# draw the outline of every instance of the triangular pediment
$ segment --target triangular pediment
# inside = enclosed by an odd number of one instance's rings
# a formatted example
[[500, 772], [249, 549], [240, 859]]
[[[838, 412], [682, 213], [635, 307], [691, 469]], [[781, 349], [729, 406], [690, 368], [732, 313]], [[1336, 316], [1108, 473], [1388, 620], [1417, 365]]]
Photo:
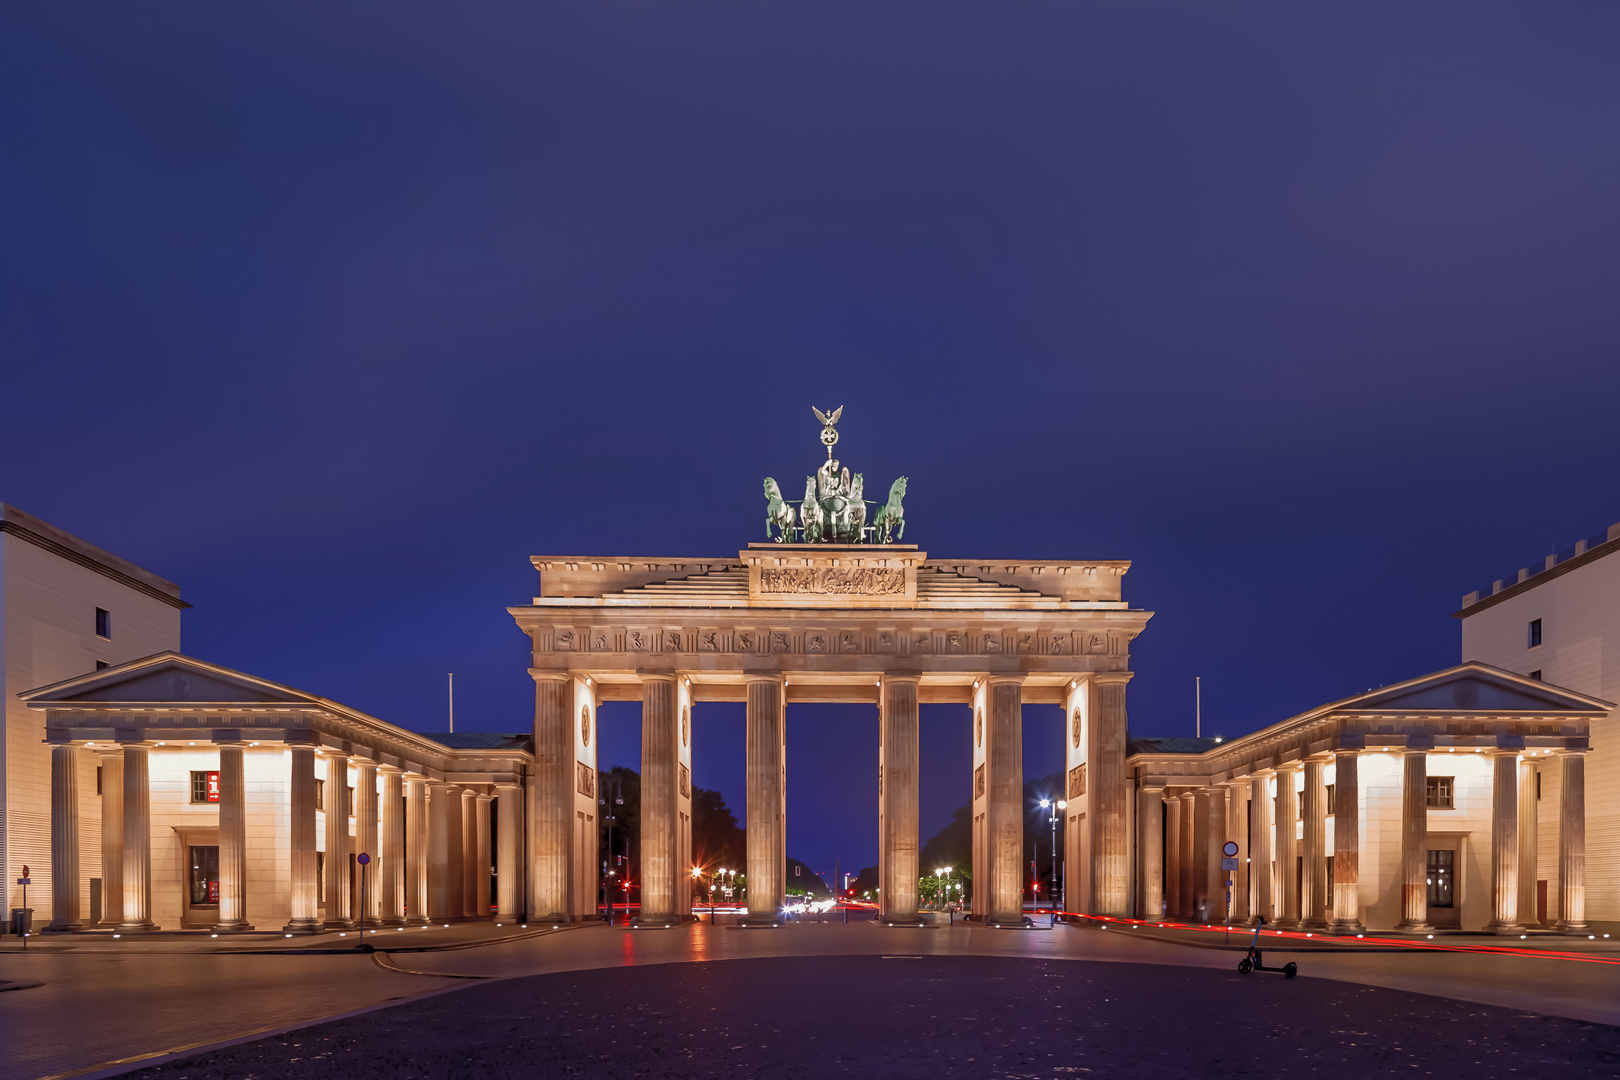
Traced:
[[1473, 662], [1404, 683], [1363, 694], [1340, 707], [1356, 711], [1401, 712], [1590, 713], [1612, 707], [1609, 703], [1482, 664]]
[[183, 704], [187, 703], [310, 704], [311, 698], [296, 691], [182, 655], [165, 653], [94, 672], [19, 695], [25, 700], [36, 705], [55, 703]]

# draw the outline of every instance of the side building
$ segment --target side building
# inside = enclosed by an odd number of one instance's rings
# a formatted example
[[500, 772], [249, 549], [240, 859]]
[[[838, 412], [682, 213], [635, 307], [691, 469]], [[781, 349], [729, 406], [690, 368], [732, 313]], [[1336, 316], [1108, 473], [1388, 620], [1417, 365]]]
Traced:
[[[1495, 580], [1489, 589], [1467, 593], [1456, 616], [1462, 623], [1462, 656], [1610, 701], [1620, 701], [1620, 523], [1532, 566], [1520, 568], [1512, 579]], [[1591, 723], [1591, 750], [1585, 757], [1585, 877], [1588, 919], [1620, 931], [1620, 711], [1612, 710]], [[1541, 770], [1542, 811], [1536, 827], [1557, 837], [1558, 816], [1554, 811], [1564, 797], [1559, 770]], [[1544, 851], [1535, 871], [1540, 890], [1557, 881], [1557, 868]], [[1556, 887], [1548, 893], [1549, 916], [1561, 919]]]
[[[178, 586], [16, 508], [0, 502], [0, 669], [3, 673], [4, 705], [0, 710], [0, 864], [4, 870], [6, 912], [23, 905], [22, 869], [27, 866], [32, 874], [26, 901], [37, 912], [49, 912], [53, 903], [51, 811], [52, 768], [43, 715], [29, 708], [18, 695], [39, 686], [180, 647], [182, 602]], [[99, 919], [106, 908], [100, 863], [101, 825], [96, 794], [101, 773], [99, 759], [89, 753], [72, 761], [80, 801], [75, 842], [82, 857], [75, 885], [85, 915]]]

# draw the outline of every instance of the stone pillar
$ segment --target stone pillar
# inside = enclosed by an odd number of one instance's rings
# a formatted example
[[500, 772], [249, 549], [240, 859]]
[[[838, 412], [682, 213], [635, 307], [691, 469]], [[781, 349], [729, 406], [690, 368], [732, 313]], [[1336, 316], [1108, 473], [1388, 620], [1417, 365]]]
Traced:
[[1165, 841], [1167, 845], [1166, 858], [1166, 904], [1164, 915], [1173, 918], [1180, 918], [1183, 913], [1181, 907], [1183, 867], [1182, 862], [1183, 846], [1181, 840], [1184, 831], [1181, 823], [1183, 803], [1179, 796], [1171, 796], [1165, 800], [1164, 811], [1166, 816]]
[[123, 839], [123, 917], [119, 927], [122, 933], [144, 932], [159, 929], [150, 918], [151, 866], [151, 844], [148, 746], [131, 743], [123, 747], [124, 828]]
[[[662, 927], [679, 921], [678, 894], [687, 884], [680, 879], [677, 796], [680, 747], [678, 689], [674, 675], [645, 675], [642, 684], [641, 827], [640, 847], [641, 909], [637, 923]], [[749, 883], [752, 894], [753, 876], [750, 868]]]
[[1276, 929], [1297, 928], [1300, 922], [1299, 878], [1297, 874], [1296, 815], [1298, 799], [1293, 778], [1301, 770], [1299, 761], [1279, 765], [1277, 769], [1277, 793], [1274, 802], [1274, 847], [1275, 869], [1280, 879], [1278, 893], [1280, 900], [1279, 909], [1272, 924]]
[[1335, 828], [1332, 897], [1332, 918], [1330, 929], [1339, 934], [1361, 933], [1364, 928], [1359, 916], [1359, 811], [1358, 748], [1340, 748], [1335, 750], [1335, 783], [1334, 800]]
[[1518, 891], [1517, 908], [1522, 924], [1538, 926], [1537, 883], [1538, 832], [1535, 763], [1527, 759], [1520, 763], [1519, 772], [1517, 817], [1518, 821]]
[[521, 785], [513, 783], [500, 783], [496, 785], [498, 822], [497, 885], [497, 921], [517, 921], [521, 913], [522, 883], [520, 856], [522, 849], [524, 813]]
[[1402, 919], [1396, 929], [1410, 931], [1426, 931], [1432, 928], [1427, 919], [1427, 756], [1429, 748], [1426, 744], [1414, 745], [1410, 740], [1404, 752], [1401, 865], [1400, 876], [1402, 903]]
[[428, 901], [429, 831], [427, 797], [427, 780], [420, 776], [411, 776], [404, 780], [406, 792], [405, 823], [405, 925], [424, 925], [429, 922]]
[[1196, 792], [1188, 791], [1181, 795], [1181, 834], [1177, 840], [1181, 849], [1181, 892], [1179, 904], [1182, 918], [1187, 921], [1197, 921], [1197, 897], [1203, 886], [1197, 856], [1198, 815], [1197, 808], [1198, 798]]
[[103, 888], [103, 907], [101, 927], [116, 928], [122, 920], [123, 882], [123, 772], [122, 751], [100, 751], [102, 776], [101, 793], [101, 861]]
[[428, 781], [427, 914], [430, 920], [441, 922], [462, 917], [464, 884], [455, 851], [460, 841], [460, 799], [458, 790], [448, 783]]
[[537, 686], [534, 731], [535, 763], [529, 803], [533, 826], [530, 836], [529, 911], [530, 920], [558, 926], [572, 922], [572, 838], [574, 830], [575, 746], [572, 719], [573, 681], [567, 672], [530, 669]]
[[1227, 923], [1234, 925], [1245, 923], [1249, 918], [1248, 887], [1246, 871], [1248, 852], [1247, 829], [1247, 793], [1245, 784], [1240, 779], [1227, 786], [1226, 840], [1237, 843], [1237, 870], [1223, 872], [1223, 881], [1230, 881], [1231, 907]]
[[324, 880], [326, 906], [325, 929], [345, 931], [355, 928], [352, 916], [349, 869], [351, 852], [349, 826], [348, 785], [348, 755], [328, 750], [326, 754], [327, 774], [324, 787], [325, 835]]
[[480, 792], [475, 799], [475, 829], [476, 875], [474, 893], [475, 906], [479, 918], [489, 918], [491, 903], [491, 810], [492, 796]]
[[782, 677], [749, 675], [746, 684], [747, 913], [744, 920], [749, 924], [773, 925], [779, 922], [785, 887], [785, 691]]
[[379, 845], [380, 851], [376, 867], [379, 924], [386, 926], [404, 926], [406, 878], [405, 867], [405, 811], [401, 770], [393, 766], [381, 766], [382, 788], [380, 798]]
[[1024, 886], [1023, 831], [1024, 818], [1022, 762], [1021, 705], [1022, 676], [990, 676], [988, 680], [986, 718], [987, 823], [989, 883], [985, 920], [987, 924], [1022, 926]]
[[1518, 914], [1518, 866], [1519, 862], [1518, 831], [1519, 800], [1518, 791], [1519, 750], [1498, 748], [1493, 753], [1492, 843], [1491, 858], [1493, 917], [1486, 929], [1502, 934], [1521, 932]]
[[1301, 928], [1313, 931], [1326, 929], [1329, 917], [1326, 854], [1326, 791], [1324, 779], [1324, 759], [1312, 756], [1304, 765], [1301, 897]]
[[1091, 913], [1122, 918], [1127, 912], [1130, 869], [1125, 765], [1127, 736], [1126, 685], [1132, 677], [1132, 672], [1110, 672], [1093, 675], [1091, 682], [1093, 701], [1089, 726], [1088, 769], [1090, 776], [1088, 825], [1092, 833], [1091, 856]]
[[290, 747], [289, 813], [290, 891], [290, 919], [283, 930], [290, 933], [317, 933], [323, 928], [318, 915], [317, 875], [317, 856], [315, 748], [311, 743], [292, 743]]
[[1585, 801], [1584, 750], [1565, 750], [1559, 757], [1561, 765], [1561, 783], [1559, 843], [1559, 870], [1560, 918], [1556, 929], [1570, 933], [1586, 931], [1585, 908]]
[[[478, 879], [477, 793], [464, 787], [460, 792], [460, 858], [463, 916], [467, 918], [481, 918], [487, 916], [487, 905], [481, 913], [477, 907]], [[486, 856], [483, 871], [486, 880], [488, 875], [488, 864]]]
[[219, 873], [220, 877], [219, 920], [212, 929], [216, 933], [231, 933], [255, 929], [246, 920], [247, 846], [244, 761], [244, 748], [238, 741], [219, 744]]
[[915, 676], [885, 676], [880, 691], [880, 717], [879, 821], [880, 829], [880, 919], [886, 923], [920, 924], [918, 887], [920, 836], [919, 778], [920, 758], [918, 692], [919, 679]]
[[1163, 858], [1164, 801], [1162, 786], [1145, 784], [1138, 789], [1139, 807], [1137, 817], [1139, 832], [1138, 848], [1140, 868], [1141, 919], [1157, 921], [1163, 917], [1163, 900], [1165, 889]]
[[70, 743], [51, 745], [51, 810], [50, 814], [52, 917], [45, 929], [53, 931], [76, 931], [82, 929], [79, 844], [79, 818], [77, 768], [77, 748]]
[[354, 815], [355, 821], [355, 844], [358, 852], [367, 853], [371, 861], [366, 866], [356, 865], [358, 897], [364, 906], [361, 910], [365, 921], [375, 926], [380, 908], [379, 902], [384, 871], [381, 865], [379, 806], [377, 783], [378, 766], [374, 760], [356, 759], [356, 771]]
[[1204, 790], [1205, 813], [1204, 829], [1200, 839], [1203, 850], [1206, 905], [1205, 916], [1210, 924], [1225, 923], [1228, 914], [1225, 885], [1226, 875], [1221, 866], [1226, 822], [1226, 789], [1217, 785]]
[[1269, 811], [1273, 804], [1269, 791], [1274, 774], [1268, 771], [1255, 773], [1250, 780], [1250, 809], [1253, 816], [1251, 828], [1252, 846], [1248, 859], [1252, 917], [1256, 920], [1274, 921], [1276, 913], [1273, 873], [1272, 869], [1274, 832]]

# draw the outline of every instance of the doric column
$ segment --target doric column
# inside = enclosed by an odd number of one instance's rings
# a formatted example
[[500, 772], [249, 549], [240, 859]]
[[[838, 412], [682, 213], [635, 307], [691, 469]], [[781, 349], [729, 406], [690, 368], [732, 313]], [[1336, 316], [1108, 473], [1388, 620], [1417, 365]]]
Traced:
[[880, 848], [880, 919], [887, 923], [921, 923], [918, 907], [919, 858], [919, 776], [920, 758], [918, 692], [919, 679], [915, 676], [885, 676], [880, 689], [880, 745], [879, 802]]
[[294, 933], [317, 933], [323, 928], [318, 915], [317, 872], [317, 847], [315, 749], [313, 743], [292, 743], [289, 748], [291, 765], [289, 786], [290, 920], [283, 931]]
[[1518, 822], [1518, 893], [1517, 908], [1522, 924], [1539, 926], [1537, 895], [1538, 822], [1537, 818], [1536, 765], [1527, 759], [1520, 762], [1519, 769], [1517, 818]]
[[[477, 793], [469, 788], [462, 788], [460, 794], [460, 864], [461, 868], [463, 916], [469, 918], [487, 916], [487, 908], [481, 913], [477, 907], [478, 881]], [[483, 870], [486, 880], [488, 875], [487, 856]]]
[[51, 808], [50, 823], [51, 851], [52, 919], [45, 929], [55, 931], [74, 931], [82, 929], [80, 881], [78, 786], [77, 780], [78, 750], [69, 742], [51, 746]]
[[1313, 756], [1304, 763], [1301, 898], [1301, 928], [1315, 931], [1327, 928], [1329, 914], [1326, 853], [1326, 791], [1324, 779], [1324, 759]]
[[1204, 871], [1204, 891], [1206, 898], [1205, 918], [1210, 924], [1223, 923], [1227, 918], [1225, 881], [1227, 877], [1221, 867], [1225, 830], [1226, 804], [1226, 788], [1216, 785], [1206, 789], [1202, 795], [1205, 806], [1203, 828], [1200, 838]]
[[429, 833], [427, 797], [427, 780], [420, 776], [411, 776], [404, 779], [406, 794], [405, 821], [405, 925], [423, 925], [429, 922], [428, 901]]
[[1296, 816], [1298, 798], [1293, 778], [1301, 769], [1298, 761], [1279, 764], [1277, 768], [1277, 793], [1274, 802], [1274, 851], [1276, 872], [1280, 879], [1278, 893], [1281, 901], [1273, 925], [1278, 928], [1296, 928], [1300, 921], [1299, 877], [1297, 873]]
[[1584, 750], [1573, 749], [1564, 751], [1559, 758], [1561, 764], [1559, 850], [1559, 871], [1560, 917], [1556, 928], [1566, 932], [1584, 932], [1587, 928], [1585, 917], [1585, 799]]
[[1493, 918], [1486, 928], [1501, 934], [1521, 932], [1518, 914], [1518, 817], [1519, 813], [1518, 782], [1518, 748], [1492, 750], [1493, 775], [1491, 863]]
[[1250, 780], [1250, 810], [1253, 816], [1251, 828], [1252, 849], [1248, 854], [1249, 879], [1251, 898], [1251, 918], [1273, 921], [1275, 917], [1274, 882], [1272, 868], [1273, 831], [1270, 811], [1273, 804], [1269, 790], [1274, 774], [1268, 770], [1254, 773]]
[[345, 753], [328, 750], [326, 754], [327, 774], [324, 787], [325, 837], [324, 876], [326, 911], [324, 926], [327, 930], [348, 930], [354, 927], [350, 897], [350, 845], [348, 791], [348, 757]]
[[123, 918], [119, 928], [122, 933], [153, 931], [159, 928], [151, 920], [151, 843], [148, 746], [136, 743], [126, 743], [123, 750], [124, 824], [123, 851]]
[[1023, 833], [1024, 822], [1021, 717], [1022, 676], [992, 676], [988, 678], [986, 718], [987, 825], [989, 865], [989, 893], [985, 921], [993, 925], [1022, 925], [1024, 888]]
[[376, 924], [383, 871], [381, 866], [379, 804], [377, 785], [378, 766], [374, 760], [356, 758], [355, 804], [354, 808], [355, 830], [355, 844], [357, 851], [367, 853], [371, 861], [366, 866], [356, 865], [357, 885], [363, 886], [358, 893], [364, 906], [361, 911], [366, 922]]
[[1359, 749], [1342, 747], [1335, 750], [1334, 841], [1331, 930], [1339, 934], [1360, 933], [1364, 928], [1359, 916], [1359, 786], [1358, 771]]
[[1166, 890], [1164, 914], [1172, 918], [1180, 918], [1183, 914], [1181, 907], [1183, 867], [1182, 823], [1183, 801], [1179, 796], [1171, 796], [1164, 801], [1166, 855]]
[[1181, 833], [1178, 840], [1181, 850], [1181, 892], [1179, 905], [1182, 919], [1189, 921], [1197, 921], [1197, 897], [1203, 886], [1197, 856], [1198, 816], [1198, 798], [1196, 792], [1188, 791], [1179, 796], [1182, 803], [1181, 818]]
[[[1230, 881], [1231, 900], [1227, 920], [1232, 925], [1244, 923], [1249, 917], [1248, 895], [1245, 871], [1248, 853], [1247, 832], [1247, 785], [1240, 779], [1227, 785], [1225, 840], [1237, 843], [1237, 870], [1223, 871], [1222, 882]], [[1224, 857], [1224, 842], [1222, 848]]]
[[747, 923], [769, 925], [779, 922], [785, 884], [785, 693], [781, 676], [749, 675], [746, 683]]
[[444, 782], [429, 781], [427, 799], [428, 833], [427, 856], [427, 913], [430, 920], [441, 921], [462, 918], [464, 883], [455, 850], [460, 844], [460, 794], [455, 787]]
[[1111, 672], [1094, 674], [1091, 681], [1092, 702], [1088, 756], [1089, 825], [1092, 833], [1091, 912], [1120, 918], [1126, 914], [1130, 868], [1125, 765], [1127, 744], [1126, 684], [1134, 675], [1130, 672]]
[[[640, 847], [641, 905], [638, 923], [662, 927], [679, 921], [677, 892], [686, 885], [680, 880], [677, 796], [680, 745], [677, 683], [674, 674], [644, 675], [642, 682], [641, 797]], [[750, 893], [754, 881], [750, 871]]]
[[101, 927], [117, 927], [122, 921], [123, 883], [123, 764], [121, 750], [100, 751], [102, 781], [101, 786], [101, 860], [103, 884], [103, 907]]
[[1403, 755], [1402, 839], [1400, 880], [1402, 901], [1402, 920], [1396, 929], [1412, 931], [1426, 931], [1431, 928], [1427, 916], [1427, 756], [1429, 748], [1427, 743], [1414, 743], [1410, 738]]
[[516, 921], [521, 911], [522, 891], [522, 877], [520, 855], [522, 848], [524, 816], [521, 785], [512, 783], [497, 783], [496, 788], [496, 807], [498, 816], [497, 889], [497, 921]]
[[572, 717], [574, 683], [567, 672], [530, 669], [536, 684], [534, 735], [535, 765], [531, 780], [529, 806], [533, 824], [530, 836], [529, 910], [531, 921], [557, 925], [572, 923], [572, 837], [574, 829], [575, 747]]
[[[246, 917], [247, 847], [244, 760], [244, 747], [237, 741], [219, 743], [219, 920], [212, 929], [216, 933], [231, 933], [253, 930]], [[238, 736], [233, 731], [228, 737], [234, 740]]]
[[475, 798], [475, 861], [477, 869], [474, 892], [475, 907], [479, 918], [489, 918], [491, 902], [491, 810], [492, 796], [480, 792]]
[[376, 875], [379, 923], [386, 926], [404, 925], [405, 895], [405, 809], [400, 768], [389, 765], [378, 767], [381, 775], [379, 852]]
[[1137, 796], [1139, 807], [1137, 817], [1139, 833], [1138, 848], [1140, 867], [1140, 887], [1141, 907], [1139, 917], [1149, 920], [1160, 920], [1163, 915], [1163, 900], [1165, 888], [1163, 858], [1164, 801], [1162, 785], [1144, 783], [1139, 787]]

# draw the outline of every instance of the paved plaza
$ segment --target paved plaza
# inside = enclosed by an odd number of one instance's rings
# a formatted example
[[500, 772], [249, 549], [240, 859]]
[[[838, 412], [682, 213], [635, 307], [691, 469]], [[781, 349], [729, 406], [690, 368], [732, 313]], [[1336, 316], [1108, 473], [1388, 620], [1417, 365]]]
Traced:
[[[755, 930], [703, 924], [643, 932], [592, 925], [558, 931], [472, 925], [380, 936], [376, 955], [351, 955], [351, 943], [332, 934], [282, 945], [286, 939], [45, 939], [25, 957], [10, 947], [0, 954], [0, 978], [40, 985], [0, 994], [0, 1021], [8, 1051], [0, 1069], [3, 1080], [128, 1072], [167, 1077], [550, 1075], [641, 1076], [922, 1076], [1245, 1075], [1289, 1065], [1326, 1075], [1523, 1074], [1613, 1076], [1620, 1061], [1620, 952], [1600, 943], [1571, 959], [1469, 952], [1344, 951], [1341, 945], [1289, 940], [1302, 977], [1240, 976], [1220, 934], [1066, 926], [1016, 932], [961, 925], [909, 929], [832, 922]], [[1458, 938], [1460, 947], [1493, 946], [1491, 938]]]

